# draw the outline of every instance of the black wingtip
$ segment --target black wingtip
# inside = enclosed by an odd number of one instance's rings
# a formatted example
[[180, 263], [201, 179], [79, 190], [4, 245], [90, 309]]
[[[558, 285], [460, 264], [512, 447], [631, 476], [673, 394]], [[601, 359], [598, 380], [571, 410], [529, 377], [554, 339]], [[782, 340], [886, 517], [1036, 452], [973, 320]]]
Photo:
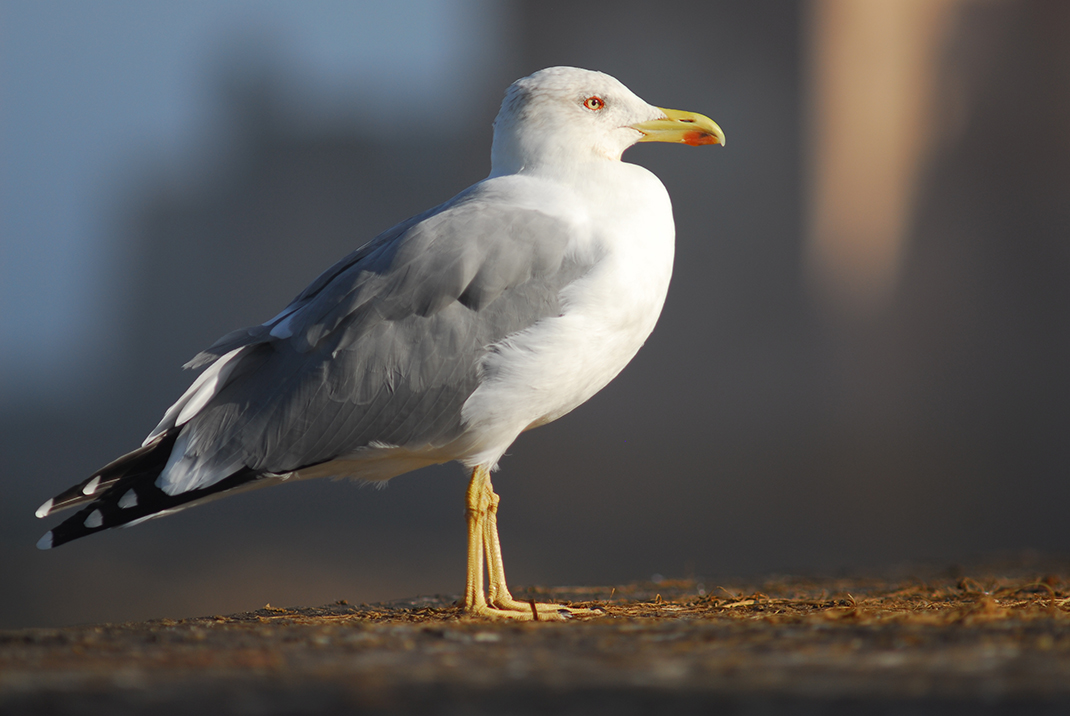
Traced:
[[155, 484], [155, 475], [138, 475], [120, 479], [102, 493], [98, 493], [93, 502], [69, 517], [38, 541], [38, 548], [49, 549], [101, 531], [132, 525], [146, 520], [168, 515], [202, 502], [222, 497], [225, 493], [273, 483], [267, 477], [247, 468], [241, 470], [210, 486], [170, 496]]
[[175, 428], [149, 443], [126, 454], [106, 465], [82, 482], [64, 491], [41, 505], [35, 513], [39, 519], [63, 510], [94, 501], [122, 478], [134, 475], [151, 475], [154, 480], [166, 463], [181, 429]]

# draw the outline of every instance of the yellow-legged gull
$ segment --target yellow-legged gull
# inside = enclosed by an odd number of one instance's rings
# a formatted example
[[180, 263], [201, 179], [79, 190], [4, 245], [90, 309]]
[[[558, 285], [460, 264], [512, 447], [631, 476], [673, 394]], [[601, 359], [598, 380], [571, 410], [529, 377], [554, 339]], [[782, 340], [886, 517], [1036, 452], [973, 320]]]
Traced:
[[[324, 272], [276, 317], [261, 325], [229, 333], [186, 365], [206, 368], [139, 447], [41, 506], [38, 517], [81, 504], [82, 509], [45, 535], [37, 546], [46, 549], [101, 530], [136, 524], [230, 493], [296, 479], [335, 476], [382, 481], [423, 466], [457, 460], [472, 471], [467, 493], [468, 565], [465, 607], [470, 614], [531, 619], [532, 606], [513, 600], [506, 585], [496, 524], [497, 499], [489, 475], [519, 433], [559, 418], [590, 398], [625, 367], [652, 331], [665, 299], [673, 262], [675, 228], [665, 186], [646, 169], [619, 161], [624, 150], [638, 141], [724, 144], [721, 129], [705, 115], [651, 107], [608, 74], [556, 66], [517, 81], [508, 90], [494, 125], [491, 175], [447, 202], [387, 230]], [[540, 618], [562, 618], [568, 610], [537, 604]]]

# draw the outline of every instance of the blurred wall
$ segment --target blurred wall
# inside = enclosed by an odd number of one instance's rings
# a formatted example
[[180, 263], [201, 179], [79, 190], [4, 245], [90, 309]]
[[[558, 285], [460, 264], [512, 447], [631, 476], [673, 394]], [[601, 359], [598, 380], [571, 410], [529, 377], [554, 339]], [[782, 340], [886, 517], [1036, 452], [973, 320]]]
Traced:
[[[487, 31], [486, 82], [471, 94], [466, 120], [443, 134], [384, 135], [359, 119], [312, 127], [272, 108], [286, 104], [287, 83], [239, 63], [212, 67], [236, 148], [186, 188], [175, 189], [166, 164], [104, 200], [121, 209], [123, 308], [111, 326], [122, 348], [96, 382], [80, 384], [66, 403], [0, 407], [0, 453], [5, 457], [0, 525], [0, 567], [10, 578], [0, 600], [3, 626], [219, 613], [259, 606], [387, 599], [423, 592], [459, 593], [464, 582], [463, 472], [449, 465], [398, 478], [381, 492], [323, 480], [260, 491], [39, 554], [32, 545], [48, 525], [31, 517], [37, 504], [138, 443], [192, 377], [177, 367], [221, 333], [271, 317], [322, 268], [379, 231], [480, 179], [489, 167], [490, 123], [507, 82], [549, 64], [572, 64], [611, 72], [651, 103], [708, 113], [727, 131], [726, 149], [639, 145], [625, 156], [661, 175], [674, 200], [678, 235], [677, 266], [664, 315], [647, 346], [611, 387], [564, 419], [521, 437], [496, 474], [504, 551], [513, 583], [612, 583], [664, 575], [715, 578], [764, 572], [877, 568], [905, 561], [955, 562], [997, 551], [1035, 550], [1066, 555], [1070, 409], [1070, 304], [1066, 278], [1070, 264], [1070, 45], [1070, 12], [1062, 2], [948, 2], [938, 17], [897, 17], [898, 37], [928, 37], [921, 50], [849, 41], [852, 32], [881, 33], [863, 20], [845, 23], [834, 2], [795, 5], [772, 1], [697, 5], [684, 17], [650, 12], [649, 3], [515, 3]], [[879, 146], [889, 130], [859, 114], [838, 133], [823, 96], [849, 101], [853, 84], [834, 79], [837, 65], [870, 63], [881, 49], [912, 63], [909, 82], [888, 93], [888, 113], [914, 106], [910, 136], [927, 135], [920, 149], [899, 137], [887, 140], [911, 153], [896, 215], [861, 225], [881, 232], [893, 221], [895, 270], [881, 276], [880, 298], [843, 311], [814, 268], [813, 247], [826, 240], [816, 207], [860, 201], [851, 180], [821, 172], [845, 132]], [[847, 225], [834, 239], [848, 254], [868, 237]]]

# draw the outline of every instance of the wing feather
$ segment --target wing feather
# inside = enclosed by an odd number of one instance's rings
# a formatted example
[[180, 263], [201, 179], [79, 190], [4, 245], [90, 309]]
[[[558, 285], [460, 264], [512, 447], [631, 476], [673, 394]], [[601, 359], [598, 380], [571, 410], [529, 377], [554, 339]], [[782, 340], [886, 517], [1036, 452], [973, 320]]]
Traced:
[[[451, 202], [389, 230], [326, 271], [271, 322], [228, 334], [190, 362], [196, 364], [243, 349], [233, 367], [219, 379], [216, 392], [188, 422], [189, 437], [183, 459], [197, 463], [180, 472], [189, 484], [169, 486], [169, 490], [202, 489], [224, 478], [236, 461], [258, 472], [283, 474], [385, 444], [410, 448], [444, 445], [462, 433], [461, 407], [478, 385], [481, 362], [490, 346], [546, 317], [561, 314], [561, 289], [584, 274], [590, 266], [569, 253], [570, 240], [580, 228], [539, 211], [482, 199], [478, 186]], [[157, 433], [173, 427], [161, 424]]]

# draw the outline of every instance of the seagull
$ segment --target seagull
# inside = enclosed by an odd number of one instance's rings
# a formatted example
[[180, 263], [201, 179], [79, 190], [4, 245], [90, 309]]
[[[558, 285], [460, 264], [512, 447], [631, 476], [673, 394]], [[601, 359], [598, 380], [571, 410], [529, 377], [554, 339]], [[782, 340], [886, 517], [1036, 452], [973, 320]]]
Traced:
[[228, 333], [185, 365], [204, 369], [137, 449], [125, 454], [38, 508], [38, 518], [72, 507], [82, 508], [42, 537], [37, 547], [48, 549], [105, 529], [130, 526], [226, 495], [295, 480], [334, 476], [380, 482], [428, 465], [458, 461], [471, 473], [466, 495], [468, 545], [464, 612], [489, 618], [558, 620], [578, 610], [515, 600], [507, 588], [497, 527], [498, 498], [490, 474], [519, 434], [562, 417], [607, 385], [630, 361], [653, 330], [666, 296], [673, 263], [675, 232], [669, 195], [656, 175], [620, 158], [637, 141], [724, 145], [724, 132], [704, 114], [653, 107], [608, 74], [569, 67], [550, 67], [514, 82], [508, 89], [494, 123], [490, 175], [448, 201], [388, 229], [326, 270], [271, 321]]

